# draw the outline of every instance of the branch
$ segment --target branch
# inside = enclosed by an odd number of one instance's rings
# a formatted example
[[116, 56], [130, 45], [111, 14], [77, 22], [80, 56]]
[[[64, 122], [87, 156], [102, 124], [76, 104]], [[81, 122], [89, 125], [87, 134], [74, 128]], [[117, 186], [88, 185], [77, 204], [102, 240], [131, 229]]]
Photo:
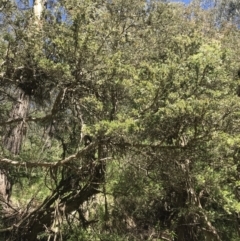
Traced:
[[174, 145], [162, 145], [161, 143], [159, 144], [148, 144], [134, 143], [125, 142], [121, 143], [113, 143], [113, 145], [120, 147], [127, 147], [140, 148], [138, 149], [145, 148], [162, 149], [186, 149], [187, 147], [188, 146]]
[[207, 228], [204, 228], [203, 226], [202, 230], [203, 230], [211, 234], [212, 234], [215, 239], [215, 240], [219, 241], [223, 241], [222, 240], [218, 234], [217, 230], [216, 229], [211, 223], [208, 219], [207, 215], [203, 212], [205, 211], [200, 210], [199, 212], [200, 216], [201, 214], [204, 220], [205, 225], [206, 223]]
[[61, 166], [65, 165], [71, 161], [77, 158], [80, 158], [83, 154], [91, 149], [95, 146], [95, 143], [91, 143], [91, 144], [74, 154], [67, 157], [67, 158], [59, 160], [60, 161], [54, 162], [33, 162], [35, 161], [29, 162], [21, 162], [5, 158], [0, 159], [0, 163], [3, 164], [7, 164], [15, 166], [32, 167], [54, 167]]
[[47, 115], [43, 117], [31, 117], [31, 116], [24, 118], [20, 118], [10, 119], [6, 121], [2, 122], [0, 122], [0, 126], [3, 126], [8, 125], [14, 123], [18, 123], [23, 121], [26, 122], [43, 122], [47, 120], [53, 119], [53, 116], [57, 113], [59, 105], [62, 104], [62, 103], [64, 99], [66, 94], [67, 88], [64, 89], [59, 91], [59, 92], [56, 98], [51, 111], [51, 114]]
[[4, 233], [8, 231], [12, 231], [13, 230], [13, 226], [3, 229], [0, 229], [0, 233]]
[[23, 122], [21, 121], [27, 122], [31, 122], [29, 121], [36, 122], [44, 122], [44, 121], [52, 119], [52, 115], [50, 114], [51, 115], [47, 115], [43, 117], [31, 117], [31, 116], [24, 118], [18, 118], [12, 119], [2, 122], [0, 122], [0, 126], [3, 126], [8, 125], [14, 123]]
[[[0, 159], [0, 164], [6, 164], [16, 166], [29, 167], [56, 167], [65, 165], [71, 161], [75, 159], [77, 159], [83, 156], [85, 152], [87, 152], [97, 146], [97, 142], [94, 142], [82, 149], [76, 153], [67, 157], [56, 162], [45, 162], [37, 161], [21, 162], [5, 158]], [[131, 147], [140, 149], [145, 148], [167, 149], [171, 150], [174, 149], [182, 149], [187, 147], [177, 146], [164, 146], [160, 144], [154, 144], [156, 145], [148, 144], [133, 144], [129, 143], [125, 142], [127, 143], [114, 143], [113, 145], [120, 147]], [[29, 121], [39, 120], [43, 120], [43, 118], [28, 118]], [[8, 123], [13, 123], [10, 121], [8, 121]], [[104, 160], [110, 158], [106, 157], [108, 158], [104, 158]], [[18, 119], [22, 119], [24, 118], [20, 118]]]

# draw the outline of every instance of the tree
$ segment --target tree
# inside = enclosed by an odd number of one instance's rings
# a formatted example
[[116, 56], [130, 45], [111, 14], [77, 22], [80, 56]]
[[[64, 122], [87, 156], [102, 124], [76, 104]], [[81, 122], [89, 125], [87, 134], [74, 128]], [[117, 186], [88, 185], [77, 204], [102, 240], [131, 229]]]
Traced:
[[[239, 83], [234, 72], [238, 65], [230, 43], [237, 41], [239, 33], [225, 25], [217, 29], [210, 13], [195, 6], [185, 7], [180, 4], [169, 4], [160, 2], [130, 1], [74, 1], [48, 1], [41, 14], [36, 14], [36, 9], [43, 7], [41, 1], [35, 1], [34, 9], [19, 10], [13, 2], [4, 5], [2, 16], [3, 26], [0, 57], [1, 61], [1, 131], [2, 137], [1, 170], [8, 170], [4, 174], [13, 184], [12, 198], [2, 199], [1, 233], [9, 240], [137, 240], [149, 239], [178, 240], [238, 240], [238, 220], [235, 215], [239, 210], [238, 181], [238, 145], [239, 139], [238, 116], [238, 97], [235, 91]], [[20, 189], [23, 195], [19, 197]]]
[[213, 12], [214, 17], [217, 24], [224, 24], [233, 22], [234, 24], [238, 25], [239, 23], [239, 10], [240, 6], [238, 1], [234, 0], [201, 0], [199, 1], [197, 0], [193, 2], [200, 3], [203, 7], [211, 9]]

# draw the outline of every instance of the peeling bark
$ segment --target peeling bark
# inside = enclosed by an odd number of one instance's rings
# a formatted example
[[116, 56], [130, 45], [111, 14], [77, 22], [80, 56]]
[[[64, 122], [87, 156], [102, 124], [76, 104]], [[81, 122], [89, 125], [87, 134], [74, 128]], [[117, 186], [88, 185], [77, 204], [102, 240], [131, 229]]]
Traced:
[[22, 89], [18, 88], [16, 94], [18, 97], [17, 103], [12, 108], [10, 116], [10, 120], [19, 119], [17, 118], [22, 118], [22, 121], [14, 125], [8, 127], [6, 135], [4, 137], [3, 143], [4, 145], [12, 154], [17, 155], [19, 154], [23, 140], [24, 137], [26, 133], [26, 126], [25, 119], [27, 116], [29, 108], [29, 99], [30, 99], [28, 95], [26, 95]]
[[12, 187], [11, 183], [8, 176], [8, 172], [6, 170], [2, 169], [0, 169], [0, 195], [2, 195], [3, 200], [8, 203], [10, 200], [11, 193]]
[[[5, 148], [9, 150], [12, 154], [17, 155], [19, 154], [23, 140], [24, 137], [26, 133], [26, 124], [24, 120], [27, 116], [29, 107], [29, 96], [25, 94], [23, 90], [19, 87], [16, 92], [17, 100], [17, 101], [13, 106], [10, 115], [10, 120], [21, 118], [23, 120], [19, 122], [11, 125], [7, 127], [5, 136], [3, 138], [3, 144]], [[1, 169], [0, 170], [0, 194], [2, 195], [4, 202], [9, 203], [10, 199], [12, 186], [13, 184], [10, 180], [10, 175], [8, 170], [3, 168]]]

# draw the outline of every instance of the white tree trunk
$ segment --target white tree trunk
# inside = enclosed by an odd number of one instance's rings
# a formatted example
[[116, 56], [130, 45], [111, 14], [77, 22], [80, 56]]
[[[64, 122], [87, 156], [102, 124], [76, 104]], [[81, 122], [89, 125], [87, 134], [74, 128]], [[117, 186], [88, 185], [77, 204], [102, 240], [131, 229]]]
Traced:
[[42, 14], [43, 10], [43, 1], [45, 0], [35, 0], [34, 2], [33, 11], [35, 19], [35, 23], [39, 24], [39, 22], [41, 19]]

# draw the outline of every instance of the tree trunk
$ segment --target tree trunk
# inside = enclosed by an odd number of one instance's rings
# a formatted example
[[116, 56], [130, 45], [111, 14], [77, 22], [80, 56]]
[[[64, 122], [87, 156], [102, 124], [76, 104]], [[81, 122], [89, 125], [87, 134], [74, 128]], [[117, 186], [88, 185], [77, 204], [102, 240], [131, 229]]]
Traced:
[[16, 92], [17, 97], [18, 99], [17, 104], [13, 105], [12, 110], [10, 116], [10, 120], [18, 119], [22, 119], [21, 121], [17, 122], [8, 128], [7, 127], [7, 132], [5, 136], [4, 137], [4, 145], [12, 154], [17, 155], [18, 155], [21, 149], [22, 142], [24, 137], [26, 133], [26, 125], [24, 121], [24, 120], [27, 116], [29, 107], [29, 96], [25, 94], [23, 90], [19, 88], [18, 88]]
[[[24, 121], [28, 113], [29, 105], [29, 96], [25, 94], [23, 90], [19, 87], [16, 92], [17, 98], [17, 103], [13, 105], [10, 115], [10, 119], [8, 120], [13, 120], [17, 119], [21, 120], [14, 123], [6, 129], [6, 133], [4, 137], [3, 138], [3, 144], [5, 148], [9, 150], [12, 154], [17, 155], [19, 154], [23, 140], [24, 137], [26, 133], [26, 125]], [[11, 181], [9, 170], [5, 168], [1, 168], [0, 171], [0, 195], [2, 196], [3, 200], [5, 203], [9, 203], [11, 195], [11, 191], [13, 183]]]

